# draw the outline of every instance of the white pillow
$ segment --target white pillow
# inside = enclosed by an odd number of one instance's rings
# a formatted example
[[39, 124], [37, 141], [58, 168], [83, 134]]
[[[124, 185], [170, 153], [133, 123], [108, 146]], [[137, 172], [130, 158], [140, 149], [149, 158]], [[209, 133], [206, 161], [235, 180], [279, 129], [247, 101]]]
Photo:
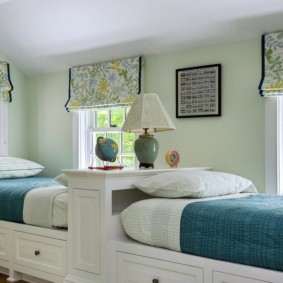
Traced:
[[66, 175], [63, 173], [59, 174], [59, 175], [55, 177], [55, 180], [60, 184], [66, 187], [68, 187], [68, 181]]
[[247, 192], [256, 193], [257, 191], [251, 180], [235, 175], [221, 172], [196, 170], [197, 171], [177, 171], [159, 174], [140, 181], [135, 184], [135, 187], [150, 195], [155, 197], [174, 198], [186, 197], [195, 198], [201, 198], [233, 194], [241, 192]]
[[44, 168], [43, 166], [32, 161], [14, 157], [5, 156], [1, 157], [0, 158], [0, 179], [8, 178], [12, 178], [27, 177], [32, 176], [41, 172]]

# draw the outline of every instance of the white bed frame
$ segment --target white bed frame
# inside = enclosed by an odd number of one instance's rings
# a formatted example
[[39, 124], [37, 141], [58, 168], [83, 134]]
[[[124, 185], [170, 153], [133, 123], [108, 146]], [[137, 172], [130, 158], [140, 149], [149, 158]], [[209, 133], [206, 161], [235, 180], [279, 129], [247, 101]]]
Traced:
[[202, 169], [209, 170], [210, 168], [177, 169], [153, 169], [126, 171], [122, 170], [108, 171], [73, 170], [64, 170], [69, 182], [69, 210], [68, 217], [69, 227], [68, 232], [55, 229], [48, 229], [0, 221], [0, 272], [9, 274], [9, 281], [13, 282], [22, 279], [31, 282], [39, 283], [49, 281], [57, 283], [151, 283], [268, 283], [283, 283], [283, 273], [275, 271], [231, 263], [193, 256], [172, 251], [143, 245], [129, 239], [125, 234], [120, 223], [119, 213], [126, 207], [137, 200], [149, 197], [132, 187], [133, 183], [140, 179], [171, 170], [191, 170]]

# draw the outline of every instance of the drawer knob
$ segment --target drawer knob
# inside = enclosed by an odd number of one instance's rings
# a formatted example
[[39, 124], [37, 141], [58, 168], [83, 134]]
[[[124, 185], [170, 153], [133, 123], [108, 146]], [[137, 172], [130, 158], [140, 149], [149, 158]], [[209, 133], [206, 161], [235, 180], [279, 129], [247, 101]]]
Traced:
[[37, 250], [34, 252], [35, 256], [40, 255], [40, 251], [38, 250]]
[[159, 280], [158, 279], [154, 279], [153, 278], [152, 283], [159, 283]]

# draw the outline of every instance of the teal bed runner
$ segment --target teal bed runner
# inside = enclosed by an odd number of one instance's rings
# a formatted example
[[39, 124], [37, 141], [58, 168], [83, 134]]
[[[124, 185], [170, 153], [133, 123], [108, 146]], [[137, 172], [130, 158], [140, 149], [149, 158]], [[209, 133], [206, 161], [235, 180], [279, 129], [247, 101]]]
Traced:
[[30, 190], [41, 187], [59, 185], [53, 178], [37, 177], [28, 177], [26, 178], [2, 179], [0, 179], [0, 220], [23, 223], [23, 212], [24, 200], [26, 195]]
[[197, 202], [187, 205], [183, 211], [181, 218], [180, 237], [180, 243], [182, 252], [209, 258], [249, 265], [281, 271], [283, 271], [283, 196], [269, 196], [261, 194], [240, 198], [226, 199], [201, 202]]

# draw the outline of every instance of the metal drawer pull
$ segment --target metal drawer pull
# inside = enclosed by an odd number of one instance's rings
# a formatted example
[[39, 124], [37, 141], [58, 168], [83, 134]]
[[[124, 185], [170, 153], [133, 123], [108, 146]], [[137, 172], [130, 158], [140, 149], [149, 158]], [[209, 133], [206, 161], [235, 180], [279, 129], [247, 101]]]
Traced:
[[38, 250], [37, 250], [34, 252], [35, 256], [40, 255], [40, 251]]
[[159, 280], [158, 279], [154, 279], [153, 278], [152, 283], [159, 283]]

